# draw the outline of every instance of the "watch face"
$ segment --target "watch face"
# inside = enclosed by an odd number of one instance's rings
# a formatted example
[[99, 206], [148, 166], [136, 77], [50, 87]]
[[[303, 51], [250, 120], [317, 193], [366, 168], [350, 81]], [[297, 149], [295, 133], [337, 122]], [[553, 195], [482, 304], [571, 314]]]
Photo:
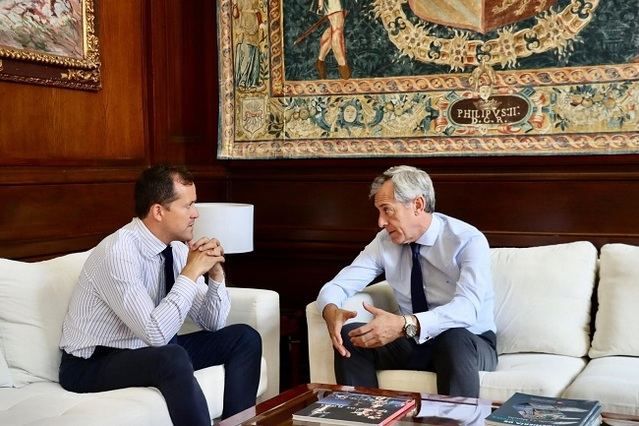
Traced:
[[417, 327], [413, 324], [409, 324], [411, 323], [407, 324], [406, 324], [404, 328], [404, 331], [407, 337], [412, 338], [416, 336], [417, 332]]

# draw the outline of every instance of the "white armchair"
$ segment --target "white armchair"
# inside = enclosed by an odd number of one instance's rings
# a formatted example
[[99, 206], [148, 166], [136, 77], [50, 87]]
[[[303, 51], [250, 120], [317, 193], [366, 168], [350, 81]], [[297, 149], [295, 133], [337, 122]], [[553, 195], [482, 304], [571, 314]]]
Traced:
[[[63, 256], [43, 262], [29, 263], [0, 259], [0, 424], [41, 426], [58, 424], [71, 425], [123, 425], [140, 426], [171, 425], [166, 405], [160, 393], [155, 388], [130, 388], [98, 393], [80, 394], [65, 391], [58, 383], [58, 370], [61, 354], [58, 347], [62, 325], [72, 291], [88, 252]], [[232, 305], [228, 323], [247, 323], [261, 334], [263, 345], [262, 373], [257, 396], [263, 400], [279, 393], [279, 294], [269, 290], [242, 288], [229, 288]], [[206, 397], [211, 417], [216, 418], [221, 415], [224, 384], [224, 366], [214, 366], [196, 371], [195, 375]], [[193, 326], [185, 325], [181, 332], [193, 331]]]
[[231, 287], [229, 291], [231, 297], [232, 309], [229, 316], [228, 324], [244, 323], [249, 325], [259, 332], [262, 338], [263, 358], [266, 364], [266, 386], [263, 393], [259, 392], [261, 400], [268, 399], [279, 394], [280, 362], [280, 320], [279, 295], [276, 291], [250, 288], [237, 288]]

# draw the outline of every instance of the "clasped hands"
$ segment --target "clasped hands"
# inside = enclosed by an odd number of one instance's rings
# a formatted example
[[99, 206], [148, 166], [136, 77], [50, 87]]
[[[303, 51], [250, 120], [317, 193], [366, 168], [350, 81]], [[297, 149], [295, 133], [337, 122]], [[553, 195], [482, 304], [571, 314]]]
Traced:
[[218, 239], [202, 237], [196, 241], [191, 241], [187, 243], [189, 250], [186, 265], [181, 273], [194, 281], [200, 276], [208, 272], [211, 279], [218, 282], [224, 281], [224, 272], [222, 266], [224, 262], [224, 250]]
[[[359, 347], [374, 348], [383, 346], [403, 336], [403, 330], [404, 320], [402, 316], [391, 313], [364, 302], [363, 307], [375, 317], [370, 322], [350, 331], [348, 335], [352, 344]], [[344, 357], [350, 357], [350, 353], [344, 346], [341, 334], [341, 330], [346, 320], [357, 317], [357, 312], [346, 310], [339, 308], [334, 304], [329, 304], [324, 308], [323, 315], [326, 323], [333, 347]]]

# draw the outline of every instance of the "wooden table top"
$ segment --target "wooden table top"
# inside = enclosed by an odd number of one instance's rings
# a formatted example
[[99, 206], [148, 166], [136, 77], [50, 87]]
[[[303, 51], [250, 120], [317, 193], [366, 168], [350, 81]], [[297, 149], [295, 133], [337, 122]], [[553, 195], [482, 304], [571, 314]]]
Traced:
[[[454, 420], [450, 415], [473, 416], [480, 412], [486, 415], [495, 407], [489, 401], [466, 398], [384, 390], [371, 388], [318, 384], [304, 384], [288, 390], [273, 398], [261, 403], [219, 423], [219, 426], [258, 425], [278, 426], [293, 425], [292, 414], [298, 411], [321, 398], [327, 394], [336, 391], [349, 391], [388, 396], [400, 396], [414, 398], [417, 406], [399, 421], [393, 424], [398, 425], [428, 424], [439, 425], [453, 425], [464, 424], [463, 419]], [[428, 407], [424, 405], [428, 402]]]
[[[392, 424], [398, 426], [416, 425], [421, 424], [455, 426], [461, 425], [476, 426], [484, 426], [483, 418], [500, 405], [486, 400], [419, 393], [394, 391], [370, 388], [311, 383], [300, 385], [286, 391], [272, 398], [220, 422], [215, 426], [249, 426], [253, 425], [276, 426], [287, 426], [294, 425], [292, 418], [293, 414], [328, 394], [337, 391], [349, 391], [388, 396], [400, 396], [414, 398], [416, 402], [415, 409], [410, 411], [402, 418]], [[627, 415], [610, 413], [602, 413], [603, 424], [611, 426], [639, 426], [639, 417]]]

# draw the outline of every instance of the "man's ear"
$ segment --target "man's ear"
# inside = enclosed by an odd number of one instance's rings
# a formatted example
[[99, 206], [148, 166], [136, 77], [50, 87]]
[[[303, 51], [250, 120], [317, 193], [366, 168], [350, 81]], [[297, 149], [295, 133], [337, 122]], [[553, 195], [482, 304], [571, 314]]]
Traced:
[[162, 221], [164, 212], [162, 206], [158, 203], [151, 205], [148, 216], [154, 220], [154, 221], [158, 222]]
[[420, 195], [414, 201], [414, 205], [417, 215], [417, 212], [421, 211], [425, 211], [425, 201], [424, 197]]

